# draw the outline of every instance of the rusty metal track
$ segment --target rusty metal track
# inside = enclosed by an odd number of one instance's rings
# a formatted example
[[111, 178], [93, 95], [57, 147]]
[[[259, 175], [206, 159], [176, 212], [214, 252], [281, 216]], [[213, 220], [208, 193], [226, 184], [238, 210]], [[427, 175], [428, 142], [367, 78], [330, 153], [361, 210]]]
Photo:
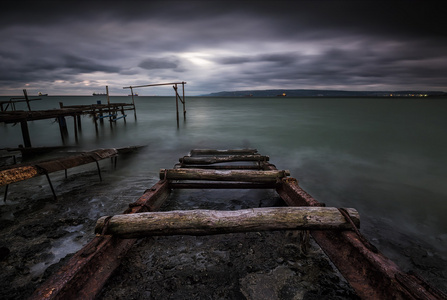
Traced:
[[[382, 254], [359, 233], [357, 227], [352, 230], [340, 232], [315, 230], [311, 231], [312, 236], [362, 299], [445, 299], [445, 295], [432, 288], [415, 276], [407, 274], [400, 270], [398, 266]], [[120, 260], [134, 243], [135, 239], [123, 240], [109, 236], [97, 236], [95, 239], [73, 256], [67, 264], [57, 272], [34, 293], [31, 299], [93, 299], [119, 264]], [[279, 177], [276, 182], [267, 184], [254, 182], [188, 182], [161, 180], [145, 193], [137, 202], [133, 203], [125, 213], [132, 213], [157, 210], [168, 196], [172, 188], [275, 188], [280, 197], [290, 206], [324, 206], [301, 188], [295, 178]], [[191, 150], [191, 156], [212, 155], [247, 155], [237, 150], [207, 150]], [[264, 161], [259, 165], [264, 170], [277, 170], [275, 166]], [[250, 152], [250, 156], [257, 152]]]

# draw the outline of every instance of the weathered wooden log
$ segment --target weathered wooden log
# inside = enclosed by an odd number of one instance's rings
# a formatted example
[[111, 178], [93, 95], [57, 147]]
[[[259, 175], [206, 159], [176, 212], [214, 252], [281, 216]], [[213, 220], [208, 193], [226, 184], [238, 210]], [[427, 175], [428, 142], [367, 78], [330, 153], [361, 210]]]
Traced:
[[204, 169], [225, 170], [234, 170], [238, 169], [243, 170], [261, 170], [264, 168], [256, 163], [252, 162], [252, 164], [248, 165], [249, 164], [239, 165], [187, 165], [177, 164], [173, 167], [176, 168], [193, 168]]
[[274, 182], [261, 183], [251, 182], [213, 182], [203, 181], [201, 182], [170, 182], [168, 186], [172, 189], [276, 189], [276, 183]]
[[289, 170], [269, 170], [265, 171], [247, 170], [218, 170], [196, 169], [160, 169], [160, 179], [175, 180], [199, 180], [222, 181], [254, 182], [275, 182], [279, 179], [290, 175]]
[[253, 154], [257, 153], [257, 149], [230, 149], [226, 150], [208, 149], [193, 149], [189, 152], [191, 156], [198, 155], [224, 155], [245, 154]]
[[194, 164], [198, 165], [203, 164], [209, 164], [229, 162], [242, 161], [269, 161], [269, 156], [253, 155], [228, 155], [226, 156], [209, 156], [205, 157], [205, 156], [201, 157], [195, 156], [185, 156], [178, 161], [184, 164]]
[[[307, 230], [314, 229], [323, 230], [327, 229], [334, 230], [346, 230], [352, 228], [350, 224], [337, 208], [317, 207], [275, 207], [273, 208], [257, 208], [232, 211], [200, 210], [155, 212], [133, 214], [117, 215], [110, 217], [102, 217], [97, 221], [95, 232], [100, 233], [115, 235], [121, 238], [136, 238], [157, 235], [206, 235], [239, 232], [278, 230]], [[360, 223], [358, 211], [349, 207], [348, 212], [357, 227]]]

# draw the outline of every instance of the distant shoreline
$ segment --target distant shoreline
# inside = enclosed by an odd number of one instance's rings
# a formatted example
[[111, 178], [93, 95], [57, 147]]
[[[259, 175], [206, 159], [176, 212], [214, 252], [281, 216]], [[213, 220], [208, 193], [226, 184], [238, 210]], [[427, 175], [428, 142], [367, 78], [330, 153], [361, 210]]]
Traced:
[[382, 98], [421, 97], [443, 97], [447, 96], [447, 93], [442, 91], [422, 91], [418, 90], [388, 91], [356, 91], [334, 90], [321, 90], [293, 89], [295, 90], [285, 89], [283, 90], [275, 89], [273, 90], [255, 90], [233, 91], [225, 91], [201, 95], [199, 96], [216, 97], [280, 97], [278, 98], [287, 97], [301, 97], [332, 98], [361, 97]]
[[[224, 92], [220, 93], [215, 93], [203, 95], [185, 95], [186, 97], [217, 98], [273, 98], [277, 99], [284, 98], [375, 98], [392, 99], [405, 98], [414, 99], [437, 98], [447, 98], [447, 93], [440, 92], [438, 93], [429, 93], [421, 94], [423, 93], [407, 94], [379, 95], [358, 94], [354, 95], [297, 95], [293, 94], [279, 95], [266, 95], [258, 94], [260, 95], [252, 94], [248, 95], [234, 94], [228, 94], [228, 92]], [[106, 96], [77, 95], [49, 95], [44, 98], [69, 97], [82, 97], [91, 98], [99, 100], [104, 98], [106, 101]], [[139, 95], [138, 98], [147, 97], [155, 98], [158, 97], [175, 98], [175, 96], [167, 95]], [[0, 95], [1, 98], [13, 98], [20, 97], [20, 95]], [[110, 95], [109, 98], [120, 97], [130, 97], [127, 95]], [[37, 96], [29, 95], [30, 99], [43, 97], [41, 96]]]

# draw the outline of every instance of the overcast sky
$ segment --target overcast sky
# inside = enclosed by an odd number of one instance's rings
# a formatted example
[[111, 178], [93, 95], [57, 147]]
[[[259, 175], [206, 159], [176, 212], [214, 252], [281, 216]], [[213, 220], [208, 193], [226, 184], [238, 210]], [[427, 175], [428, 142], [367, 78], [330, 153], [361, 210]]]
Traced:
[[[127, 95], [129, 91], [121, 88], [125, 86], [170, 82], [186, 81], [186, 94], [193, 95], [222, 91], [257, 89], [303, 89], [392, 90], [410, 89], [447, 91], [447, 37], [446, 10], [442, 1], [214, 1], [74, 1], [7, 1], [2, 2], [0, 25], [0, 95], [19, 95], [25, 87], [31, 95], [40, 91], [53, 95], [89, 95], [94, 92], [104, 92], [107, 84], [111, 95]], [[142, 88], [136, 91], [143, 95], [173, 95], [172, 87]]]

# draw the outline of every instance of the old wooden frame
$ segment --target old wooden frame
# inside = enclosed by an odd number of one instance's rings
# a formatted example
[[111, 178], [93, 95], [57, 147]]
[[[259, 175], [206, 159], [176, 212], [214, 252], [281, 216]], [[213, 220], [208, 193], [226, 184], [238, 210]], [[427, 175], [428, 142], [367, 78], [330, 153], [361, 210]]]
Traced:
[[[185, 120], [186, 118], [186, 107], [185, 90], [184, 86], [187, 82], [182, 81], [182, 82], [165, 83], [151, 84], [144, 85], [132, 86], [123, 87], [123, 89], [130, 89], [131, 91], [132, 99], [132, 103], [134, 103], [134, 96], [133, 89], [135, 88], [148, 87], [161, 86], [168, 85], [172, 85], [175, 92], [176, 102], [176, 113], [177, 127], [179, 127], [179, 108], [178, 101], [180, 100], [183, 106], [183, 115]], [[178, 85], [182, 84], [182, 96], [179, 95], [178, 90]]]
[[[437, 291], [418, 278], [400, 270], [398, 266], [386, 257], [366, 240], [359, 232], [355, 225], [352, 231], [333, 231], [311, 230], [313, 237], [362, 299], [445, 299], [445, 295]], [[121, 239], [107, 235], [100, 235], [71, 258], [69, 262], [38, 289], [30, 299], [93, 299], [118, 265], [122, 257], [136, 240], [132, 239]], [[155, 211], [168, 196], [172, 188], [186, 188], [190, 183], [174, 183], [169, 180], [162, 179], [149, 190], [124, 213], [135, 213], [143, 211]], [[301, 188], [295, 179], [283, 176], [278, 178], [273, 184], [276, 190], [283, 200], [290, 206], [324, 206]], [[193, 188], [215, 188], [220, 182], [210, 182], [202, 180], [194, 183]], [[244, 188], [258, 183], [248, 182], [226, 182], [222, 184], [232, 184], [236, 187]], [[263, 170], [277, 170], [275, 166], [265, 161], [261, 164]], [[220, 151], [207, 150], [206, 155], [223, 155]], [[190, 156], [203, 155], [200, 151], [192, 151]], [[270, 181], [264, 188], [273, 188]]]

